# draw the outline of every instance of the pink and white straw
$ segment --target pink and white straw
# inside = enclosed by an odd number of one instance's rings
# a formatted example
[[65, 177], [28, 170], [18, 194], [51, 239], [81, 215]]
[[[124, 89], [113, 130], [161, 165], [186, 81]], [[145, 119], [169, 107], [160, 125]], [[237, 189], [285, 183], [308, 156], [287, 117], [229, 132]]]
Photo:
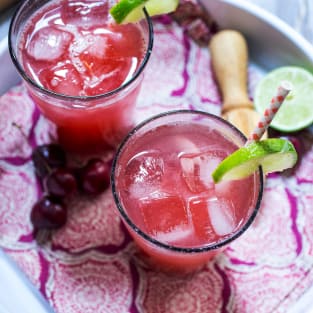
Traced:
[[252, 141], [259, 141], [263, 135], [266, 131], [276, 114], [286, 98], [292, 88], [292, 84], [290, 82], [286, 81], [282, 81], [279, 87], [278, 88], [277, 93], [272, 99], [268, 108], [266, 109], [257, 126], [254, 130], [253, 132], [248, 139], [248, 143]]

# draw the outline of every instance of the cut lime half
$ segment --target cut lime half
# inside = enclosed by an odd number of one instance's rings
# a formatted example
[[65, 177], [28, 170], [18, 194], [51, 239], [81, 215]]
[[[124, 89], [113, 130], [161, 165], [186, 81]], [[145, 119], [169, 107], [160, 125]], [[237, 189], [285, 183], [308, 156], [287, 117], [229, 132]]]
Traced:
[[240, 148], [223, 160], [212, 173], [212, 176], [215, 183], [222, 181], [240, 179], [244, 178], [253, 174], [261, 165], [264, 174], [282, 171], [295, 165], [297, 161], [297, 153], [291, 142], [285, 139], [276, 138], [272, 138], [256, 142], [252, 142], [245, 146]]
[[169, 13], [175, 11], [178, 5], [179, 0], [121, 0], [115, 5], [111, 8], [110, 13], [116, 22], [116, 23], [120, 24], [136, 22], [144, 18], [144, 14], [143, 9], [145, 7], [149, 15], [152, 16]]
[[292, 89], [280, 109], [271, 123], [271, 127], [281, 131], [288, 132], [297, 131], [306, 127], [313, 123], [313, 75], [305, 69], [294, 66], [287, 66], [285, 67], [281, 67], [267, 74], [259, 83], [256, 88], [254, 98], [254, 104], [257, 111], [261, 114], [263, 114], [277, 90], [277, 86], [283, 81], [288, 80], [292, 85]]

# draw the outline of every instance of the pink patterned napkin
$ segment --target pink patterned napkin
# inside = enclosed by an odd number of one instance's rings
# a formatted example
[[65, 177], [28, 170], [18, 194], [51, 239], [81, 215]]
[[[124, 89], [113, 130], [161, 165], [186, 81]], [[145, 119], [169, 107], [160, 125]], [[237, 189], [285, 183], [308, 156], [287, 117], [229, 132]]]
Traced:
[[[17, 263], [58, 313], [120, 313], [135, 312], [155, 313], [266, 312], [286, 312], [313, 282], [313, 137], [312, 130], [306, 130], [296, 135], [304, 147], [302, 158], [296, 169], [291, 172], [280, 175], [273, 175], [267, 179], [262, 206], [256, 220], [250, 229], [224, 252], [207, 265], [202, 271], [185, 278], [158, 273], [145, 266], [137, 257], [138, 251], [125, 231], [115, 210], [113, 200], [109, 190], [97, 198], [76, 197], [70, 204], [69, 221], [65, 227], [53, 235], [52, 240], [40, 248], [32, 236], [32, 226], [29, 219], [31, 207], [40, 194], [30, 157], [33, 146], [51, 141], [55, 133], [53, 126], [41, 116], [28, 96], [23, 86], [17, 86], [0, 98], [0, 244]], [[163, 111], [181, 108], [194, 108], [220, 115], [221, 100], [212, 76], [208, 50], [194, 45], [175, 23], [155, 22], [155, 44], [152, 57], [146, 70], [137, 110], [137, 121]], [[251, 65], [249, 69], [249, 86], [251, 94], [260, 76], [256, 68]], [[11, 125], [18, 124], [20, 129]]]

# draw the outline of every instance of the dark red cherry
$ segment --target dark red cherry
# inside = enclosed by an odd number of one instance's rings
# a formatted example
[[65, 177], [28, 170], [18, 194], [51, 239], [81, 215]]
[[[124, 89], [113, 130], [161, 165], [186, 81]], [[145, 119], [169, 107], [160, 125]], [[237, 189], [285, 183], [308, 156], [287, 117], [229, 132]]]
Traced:
[[67, 210], [65, 204], [59, 200], [51, 196], [45, 196], [39, 200], [33, 207], [31, 213], [31, 221], [35, 229], [56, 229], [62, 227], [66, 223], [67, 217]]
[[110, 165], [102, 160], [97, 158], [94, 158], [89, 160], [87, 164], [82, 168], [80, 169], [79, 176], [80, 187], [85, 193], [93, 195], [99, 194], [108, 188], [110, 184]]
[[63, 198], [63, 197], [72, 195], [76, 192], [77, 188], [76, 178], [75, 177], [71, 170], [66, 168], [55, 168], [45, 177], [44, 182], [44, 187], [46, 192], [53, 196]]
[[32, 154], [32, 159], [35, 167], [36, 173], [40, 178], [44, 178], [53, 168], [60, 167], [64, 167], [66, 164], [66, 153], [60, 145], [56, 144], [47, 144], [36, 147]]

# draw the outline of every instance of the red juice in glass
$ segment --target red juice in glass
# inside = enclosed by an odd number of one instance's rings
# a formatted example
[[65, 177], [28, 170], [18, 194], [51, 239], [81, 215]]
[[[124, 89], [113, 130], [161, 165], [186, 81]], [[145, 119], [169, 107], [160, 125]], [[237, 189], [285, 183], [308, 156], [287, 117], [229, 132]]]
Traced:
[[210, 174], [222, 159], [244, 144], [245, 138], [237, 129], [218, 117], [201, 112], [189, 111], [180, 111], [163, 114], [145, 122], [130, 133], [119, 149], [113, 165], [112, 180], [112, 187], [115, 200], [123, 221], [136, 242], [149, 257], [153, 264], [169, 270], [188, 272], [199, 268], [230, 242], [239, 236], [251, 223], [259, 207], [262, 191], [262, 175], [258, 172], [245, 179], [214, 184]]
[[[98, 148], [114, 145], [127, 133], [133, 125], [132, 116], [142, 77], [140, 74], [147, 60], [151, 34], [147, 21], [122, 25], [115, 24], [109, 14], [109, 10], [115, 1], [91, 0], [59, 0], [57, 1], [43, 1], [41, 7], [25, 2], [12, 21], [10, 34], [11, 52], [15, 53], [13, 59], [29, 86], [30, 94], [38, 105], [45, 116], [57, 125], [61, 143], [72, 150], [80, 150]], [[36, 8], [30, 9], [31, 4]]]

